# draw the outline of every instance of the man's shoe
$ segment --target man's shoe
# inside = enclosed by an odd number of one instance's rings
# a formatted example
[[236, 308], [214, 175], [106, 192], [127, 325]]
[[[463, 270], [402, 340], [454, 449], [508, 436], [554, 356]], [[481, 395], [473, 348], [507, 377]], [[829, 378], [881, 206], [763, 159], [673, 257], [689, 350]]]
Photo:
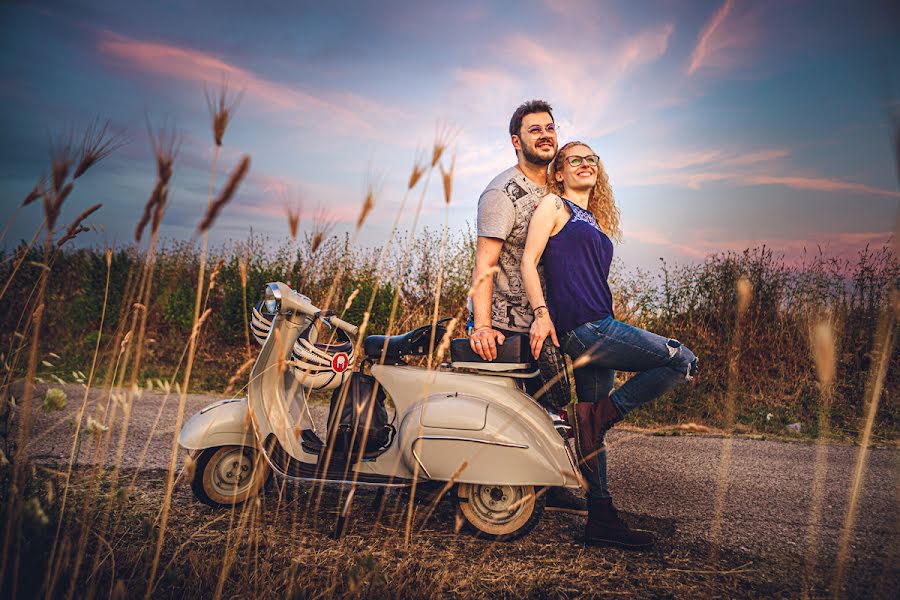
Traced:
[[546, 496], [545, 511], [563, 512], [581, 516], [588, 516], [588, 507], [587, 502], [583, 495], [575, 492], [569, 488], [561, 487], [552, 487], [547, 489]]
[[589, 508], [588, 517], [585, 529], [584, 541], [586, 545], [597, 546], [608, 546], [635, 550], [652, 548], [655, 540], [654, 535], [650, 532], [630, 528], [618, 515], [611, 498], [591, 499], [588, 504]]

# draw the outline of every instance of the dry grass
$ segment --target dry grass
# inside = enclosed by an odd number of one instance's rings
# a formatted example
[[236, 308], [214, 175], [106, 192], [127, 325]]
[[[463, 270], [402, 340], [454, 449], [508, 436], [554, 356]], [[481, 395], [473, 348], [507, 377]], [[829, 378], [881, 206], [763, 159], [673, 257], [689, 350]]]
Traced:
[[[574, 539], [579, 521], [563, 516], [545, 515], [540, 526], [524, 540], [511, 544], [492, 544], [454, 533], [455, 512], [450, 502], [440, 502], [429, 516], [428, 502], [414, 504], [418, 534], [405, 547], [401, 534], [406, 500], [399, 492], [387, 496], [382, 508], [371, 491], [359, 490], [353, 517], [340, 544], [331, 539], [341, 502], [337, 488], [327, 488], [318, 512], [305, 512], [311, 488], [288, 486], [276, 512], [274, 494], [231, 517], [230, 511], [216, 511], [196, 503], [186, 486], [178, 486], [173, 495], [174, 506], [162, 555], [160, 574], [153, 591], [153, 598], [214, 597], [221, 580], [221, 597], [294, 598], [436, 598], [450, 596], [472, 598], [579, 598], [601, 596], [645, 598], [725, 597], [729, 598], [796, 597], [801, 593], [800, 581], [792, 576], [791, 565], [726, 551], [710, 563], [706, 544], [677, 536], [674, 523], [628, 514], [631, 523], [656, 530], [663, 536], [658, 549], [644, 553], [585, 548]], [[89, 553], [104, 557], [95, 573], [80, 575], [81, 590], [93, 586], [101, 597], [117, 586], [133, 598], [142, 594], [147, 583], [147, 537], [157, 531], [156, 519], [165, 485], [164, 471], [142, 471], [141, 486], [124, 496], [113, 494], [122, 523], [115, 535], [94, 536], [88, 540]], [[235, 548], [236, 555], [223, 580], [223, 556], [225, 548]], [[825, 593], [826, 572], [818, 570], [817, 597]], [[83, 499], [88, 490], [74, 488], [74, 498]], [[55, 476], [44, 471], [41, 482], [52, 481]], [[114, 492], [104, 484], [101, 494]]]
[[[27, 461], [37, 367], [56, 368], [43, 358], [42, 339], [73, 343], [88, 336], [70, 323], [96, 321], [48, 314], [46, 302], [61, 290], [55, 274], [61, 261], [91, 260], [91, 252], [67, 252], [63, 244], [88, 229], [83, 223], [99, 206], [83, 211], [57, 239], [57, 224], [78, 178], [124, 143], [97, 119], [86, 129], [78, 152], [71, 133], [52, 142], [49, 179], [37, 185], [20, 209], [43, 199], [44, 221], [30, 244], [13, 257], [0, 301], [25, 264], [35, 278], [17, 292], [1, 333], [9, 344], [2, 387], [3, 442], [0, 479], [4, 499], [0, 589], [10, 595], [148, 597], [214, 596], [291, 597], [585, 596], [750, 597], [822, 593], [829, 573], [816, 565], [814, 550], [822, 501], [822, 488], [813, 487], [805, 578], [776, 560], [764, 569], [754, 560], [719, 547], [731, 465], [731, 436], [750, 393], [743, 375], [761, 367], [755, 352], [773, 353], [762, 327], [796, 338], [797, 322], [808, 330], [810, 309], [831, 305], [842, 317], [840, 335], [865, 330], [865, 316], [875, 311], [883, 315], [872, 354], [862, 334], [854, 356], [871, 354], [867, 368], [849, 365], [869, 378], [860, 447], [832, 590], [842, 590], [860, 491], [882, 394], [898, 377], [894, 344], [896, 314], [877, 282], [895, 280], [896, 258], [887, 254], [875, 270], [866, 262], [849, 302], [842, 308], [833, 296], [789, 297], [835, 282], [826, 278], [809, 287], [788, 288], [788, 276], [771, 263], [771, 254], [714, 257], [697, 273], [665, 269], [662, 295], [626, 281], [615, 302], [635, 325], [670, 325], [694, 349], [718, 349], [724, 379], [713, 380], [725, 409], [705, 415], [725, 432], [709, 545], [677, 537], [673, 523], [638, 517], [631, 522], [664, 533], [657, 551], [630, 556], [617, 551], [588, 551], [570, 540], [578, 526], [566, 518], [548, 517], [544, 527], [517, 544], [488, 544], [458, 534], [460, 520], [449, 503], [440, 501], [454, 481], [435, 489], [412, 490], [376, 503], [365, 490], [282, 484], [278, 492], [216, 515], [196, 503], [180, 480], [196, 466], [177, 472], [178, 436], [194, 374], [214, 361], [225, 365], [229, 393], [253, 363], [246, 318], [249, 298], [263, 282], [297, 274], [300, 288], [325, 307], [341, 305], [348, 319], [360, 323], [359, 342], [370, 328], [389, 334], [451, 315], [450, 330], [424, 362], [428, 369], [441, 362], [461, 318], [472, 269], [471, 239], [450, 246], [446, 217], [453, 191], [454, 157], [445, 165], [452, 134], [439, 127], [430, 152], [416, 158], [392, 230], [377, 257], [355, 244], [375, 205], [375, 186], [367, 184], [353, 234], [342, 241], [330, 235], [335, 223], [320, 208], [302, 247], [297, 245], [300, 210], [288, 209], [289, 250], [264, 264], [253, 239], [237, 252], [209, 255], [207, 234], [250, 170], [246, 155], [214, 198], [218, 153], [240, 96], [230, 96], [225, 85], [215, 97], [206, 96], [211, 119], [213, 152], [207, 210], [196, 230], [204, 239], [198, 252], [193, 241], [170, 250], [157, 247], [178, 147], [178, 135], [166, 128], [151, 136], [158, 178], [135, 229], [136, 246], [116, 254], [107, 248], [98, 264], [104, 294], [97, 336], [86, 345], [92, 362], [67, 461], [50, 469]], [[831, 326], [793, 343], [803, 359], [783, 362], [795, 370], [779, 374], [783, 381], [819, 382], [815, 412], [821, 441], [830, 432], [835, 387], [849, 367], [835, 357]], [[121, 470], [133, 405], [141, 399], [150, 370], [166, 371], [155, 385], [166, 392], [134, 472]], [[416, 231], [430, 181], [439, 168], [446, 214], [439, 245]], [[174, 393], [178, 400], [166, 470], [141, 469], [169, 397]], [[403, 247], [392, 247], [409, 197], [419, 185], [419, 197]], [[86, 398], [106, 359], [103, 401], [88, 407]], [[338, 545], [329, 539], [339, 512], [349, 518], [347, 535]], [[709, 426], [699, 422], [681, 425], [679, 431], [704, 433]], [[11, 384], [18, 379], [24, 386], [17, 404], [11, 400]], [[76, 469], [75, 458], [83, 450], [93, 467]], [[100, 296], [87, 294], [81, 309], [86, 311]], [[818, 487], [824, 474], [824, 457], [816, 466]], [[108, 314], [117, 314], [112, 335], [108, 334]], [[43, 231], [43, 252], [31, 249]], [[227, 311], [239, 305], [240, 318], [229, 318]], [[151, 238], [142, 249], [142, 238], [149, 225]], [[897, 430], [890, 412], [886, 429]], [[85, 359], [73, 351], [79, 369]]]

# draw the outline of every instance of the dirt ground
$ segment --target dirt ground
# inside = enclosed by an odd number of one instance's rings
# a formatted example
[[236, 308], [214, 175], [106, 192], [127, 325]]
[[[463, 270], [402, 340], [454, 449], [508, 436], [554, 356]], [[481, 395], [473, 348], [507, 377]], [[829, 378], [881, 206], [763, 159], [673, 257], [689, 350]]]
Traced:
[[[338, 542], [331, 539], [344, 489], [306, 485], [271, 489], [262, 500], [236, 512], [208, 507], [197, 502], [183, 477], [176, 485], [156, 595], [166, 597], [204, 597], [213, 595], [224, 571], [223, 597], [328, 597], [333, 596], [394, 597], [624, 597], [659, 598], [710, 597], [744, 598], [801, 596], [803, 592], [815, 444], [734, 439], [728, 491], [719, 544], [713, 553], [710, 536], [723, 438], [696, 436], [665, 437], [624, 430], [611, 432], [608, 439], [610, 486], [618, 506], [631, 525], [657, 532], [658, 544], [652, 551], [639, 553], [586, 547], [577, 541], [583, 521], [575, 516], [545, 513], [537, 529], [524, 539], [509, 543], [488, 543], [455, 531], [457, 519], [451, 502], [416, 504], [410, 543], [405, 545], [408, 494], [394, 491], [379, 502], [372, 490], [357, 491], [347, 534]], [[149, 549], [155, 536], [179, 398], [146, 391], [133, 407], [122, 460], [122, 481], [136, 481], [135, 488], [115, 503], [109, 537], [112, 561], [100, 557], [93, 582], [100, 597], [113, 592], [144, 593]], [[900, 484], [900, 450], [875, 447], [870, 454], [848, 561], [843, 596], [855, 598], [900, 598], [898, 507]], [[829, 445], [825, 500], [809, 596], [831, 597], [835, 563], [858, 447]], [[67, 385], [68, 405], [61, 413], [36, 410], [35, 439], [29, 453], [51, 478], [71, 449], [74, 420], [81, 403], [81, 387]], [[98, 391], [88, 399], [86, 414], [100, 419], [106, 397]], [[189, 394], [185, 417], [218, 398]], [[78, 461], [80, 476], [88, 473], [90, 460], [83, 441]], [[315, 419], [324, 422], [326, 406], [313, 405]]]

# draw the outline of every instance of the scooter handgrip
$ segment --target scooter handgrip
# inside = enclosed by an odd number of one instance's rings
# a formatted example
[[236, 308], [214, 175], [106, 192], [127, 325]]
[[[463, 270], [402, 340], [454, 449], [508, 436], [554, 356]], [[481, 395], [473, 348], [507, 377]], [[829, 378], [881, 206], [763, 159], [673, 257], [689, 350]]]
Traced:
[[350, 335], [356, 335], [358, 332], [358, 327], [347, 322], [335, 316], [327, 317], [329, 323], [333, 326], [338, 328], [344, 331]]

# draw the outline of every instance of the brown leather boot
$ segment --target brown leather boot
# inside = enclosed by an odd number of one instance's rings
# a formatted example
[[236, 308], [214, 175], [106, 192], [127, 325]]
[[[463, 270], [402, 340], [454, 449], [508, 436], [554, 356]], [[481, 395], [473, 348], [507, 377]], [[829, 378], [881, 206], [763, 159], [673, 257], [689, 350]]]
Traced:
[[622, 417], [608, 395], [593, 403], [592, 418], [593, 424], [594, 445], [597, 447], [602, 447], [605, 434], [613, 425], [622, 420]]
[[608, 546], [634, 550], [647, 549], [653, 546], [655, 540], [654, 535], [650, 532], [630, 528], [618, 515], [611, 498], [603, 498], [588, 500], [588, 517], [585, 529], [584, 541], [586, 545], [597, 546]]
[[595, 433], [594, 422], [594, 410], [595, 404], [588, 402], [576, 402], [574, 406], [575, 425], [574, 429], [575, 433], [576, 448], [578, 452], [579, 458], [589, 469], [593, 470], [597, 468], [595, 458], [600, 447], [597, 443], [597, 437]]

